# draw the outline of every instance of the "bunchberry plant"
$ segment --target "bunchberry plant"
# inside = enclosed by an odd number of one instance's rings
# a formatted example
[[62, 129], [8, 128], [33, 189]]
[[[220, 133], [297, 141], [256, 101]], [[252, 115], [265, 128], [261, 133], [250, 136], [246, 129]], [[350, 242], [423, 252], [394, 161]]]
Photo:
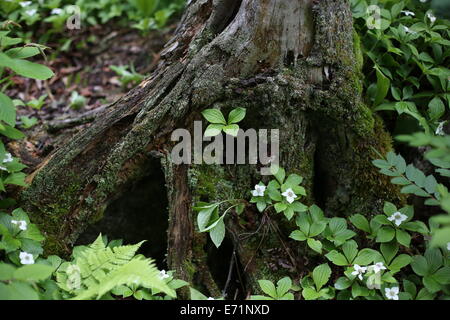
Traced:
[[230, 135], [235, 137], [238, 135], [239, 127], [238, 123], [244, 119], [246, 114], [246, 108], [236, 108], [231, 111], [228, 116], [228, 120], [226, 120], [224, 116], [220, 110], [216, 109], [207, 109], [202, 112], [203, 117], [210, 123], [206, 129], [205, 133], [205, 137], [211, 137], [219, 135], [222, 131]]

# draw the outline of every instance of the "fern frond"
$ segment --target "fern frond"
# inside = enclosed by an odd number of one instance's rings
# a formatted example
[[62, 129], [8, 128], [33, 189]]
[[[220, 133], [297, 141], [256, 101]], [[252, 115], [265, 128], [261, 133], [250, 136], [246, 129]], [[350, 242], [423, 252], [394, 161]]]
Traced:
[[121, 285], [125, 285], [129, 286], [135, 284], [147, 288], [154, 288], [174, 297], [176, 296], [175, 292], [170, 288], [167, 285], [159, 276], [159, 271], [151, 260], [136, 258], [117, 268], [106, 275], [97, 282], [89, 287], [74, 298], [74, 300], [83, 300], [95, 297], [98, 299], [116, 287]]
[[[122, 285], [130, 285], [135, 284], [146, 288], [157, 289], [173, 297], [177, 295], [159, 276], [159, 272], [152, 260], [135, 254], [144, 242], [144, 241], [134, 245], [119, 246], [111, 248], [106, 246], [100, 235], [93, 243], [77, 253], [72, 264], [67, 263], [57, 274], [57, 279], [59, 287], [64, 290], [75, 296], [74, 299], [88, 299], [94, 297], [98, 299], [116, 287]], [[73, 283], [79, 284], [74, 288]], [[72, 266], [70, 272], [68, 265]]]

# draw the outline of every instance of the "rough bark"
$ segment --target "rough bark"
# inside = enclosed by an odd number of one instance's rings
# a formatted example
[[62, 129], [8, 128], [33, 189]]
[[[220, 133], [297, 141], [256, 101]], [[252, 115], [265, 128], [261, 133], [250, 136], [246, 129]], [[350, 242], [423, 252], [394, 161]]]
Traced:
[[[193, 129], [193, 120], [201, 120], [200, 111], [216, 106], [226, 113], [236, 106], [247, 107], [248, 113], [241, 126], [245, 128], [280, 128], [282, 166], [305, 177], [309, 204], [316, 202], [330, 215], [344, 215], [358, 212], [369, 214], [381, 206], [380, 199], [392, 197], [395, 193], [387, 180], [378, 175], [369, 162], [374, 156], [373, 148], [383, 153], [390, 148], [390, 138], [380, 122], [362, 102], [360, 74], [361, 59], [353, 30], [351, 14], [346, 0], [192, 0], [189, 4], [174, 37], [162, 53], [163, 61], [152, 76], [105, 111], [89, 128], [75, 136], [69, 143], [52, 154], [29, 178], [30, 187], [21, 193], [21, 202], [48, 234], [47, 252], [68, 253], [72, 245], [90, 222], [100, 219], [106, 207], [138, 179], [145, 176], [153, 157], [160, 158], [165, 173], [169, 207], [168, 264], [181, 278], [204, 286], [213, 294], [221, 290], [208, 270], [205, 235], [197, 233], [192, 205], [199, 199], [210, 201], [231, 198], [249, 198], [248, 190], [261, 179], [257, 172], [257, 166], [239, 166], [173, 165], [170, 161], [170, 135], [175, 128]], [[295, 278], [303, 272], [308, 262], [296, 244], [288, 240], [291, 225], [279, 216], [263, 219], [250, 204], [240, 221], [232, 215], [227, 221], [227, 228], [245, 273], [248, 289], [255, 289], [255, 279], [275, 279], [289, 272]]]

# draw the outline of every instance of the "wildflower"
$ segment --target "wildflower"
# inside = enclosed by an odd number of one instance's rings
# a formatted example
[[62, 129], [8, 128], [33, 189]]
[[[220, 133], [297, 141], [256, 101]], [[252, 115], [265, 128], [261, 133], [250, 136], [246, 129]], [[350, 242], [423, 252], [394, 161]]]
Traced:
[[52, 8], [51, 14], [58, 15], [60, 15], [63, 11], [62, 9], [58, 8], [54, 8], [53, 10]]
[[3, 158], [3, 163], [9, 163], [13, 161], [13, 159], [11, 153], [6, 153], [5, 156], [4, 160]]
[[433, 24], [436, 20], [436, 18], [433, 14], [429, 12], [428, 14], [427, 12], [427, 17], [429, 18], [431, 23]]
[[37, 13], [37, 9], [32, 9], [25, 11], [26, 14], [30, 16], [32, 16], [36, 14]]
[[386, 270], [386, 268], [383, 263], [384, 262], [378, 262], [371, 266], [373, 270], [375, 273], [379, 273], [382, 270]]
[[415, 13], [411, 11], [405, 10], [403, 10], [400, 12], [407, 16], [415, 16]]
[[441, 136], [445, 135], [445, 134], [443, 130], [445, 124], [445, 120], [444, 122], [440, 122], [435, 132], [436, 135], [441, 135]]
[[266, 189], [266, 186], [262, 185], [255, 185], [255, 189], [252, 191], [252, 195], [256, 197], [257, 196], [264, 196], [264, 193]]
[[296, 200], [294, 199], [298, 196], [293, 192], [294, 191], [290, 188], [288, 189], [283, 193], [282, 194], [286, 199], [288, 203], [292, 203]]
[[415, 34], [417, 33], [413, 31], [409, 28], [405, 26], [403, 26], [405, 32], [408, 33]]
[[11, 220], [11, 223], [18, 226], [19, 229], [24, 231], [27, 230], [27, 222], [23, 220]]
[[399, 300], [398, 294], [399, 292], [399, 288], [397, 287], [394, 287], [390, 288], [385, 288], [385, 293], [386, 297], [390, 300]]
[[30, 5], [31, 5], [32, 1], [24, 1], [19, 3], [21, 7], [26, 7]]
[[391, 215], [388, 219], [390, 221], [395, 221], [393, 222], [397, 225], [395, 226], [400, 226], [400, 224], [408, 218], [407, 216], [399, 212], [395, 212], [395, 213]]
[[0, 166], [0, 170], [7, 171], [9, 170], [5, 167], [1, 166]]
[[19, 256], [21, 264], [27, 265], [30, 264], [34, 264], [34, 259], [32, 254], [25, 252], [20, 252]]
[[207, 300], [216, 300], [214, 298], [210, 297], [209, 296]]
[[367, 271], [367, 267], [362, 267], [357, 264], [356, 264], [353, 266], [354, 270], [352, 273], [352, 275], [357, 275], [360, 280], [364, 279], [362, 275]]
[[170, 277], [166, 272], [165, 270], [161, 270], [159, 274], [160, 279], [163, 280]]

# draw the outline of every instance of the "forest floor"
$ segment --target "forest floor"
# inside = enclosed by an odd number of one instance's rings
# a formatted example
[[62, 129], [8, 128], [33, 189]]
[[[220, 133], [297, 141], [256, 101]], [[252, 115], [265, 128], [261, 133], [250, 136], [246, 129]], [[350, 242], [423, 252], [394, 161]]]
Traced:
[[[24, 131], [27, 136], [24, 140], [11, 142], [9, 146], [16, 155], [21, 157], [28, 168], [29, 173], [53, 150], [69, 138], [90, 124], [98, 111], [115, 101], [132, 88], [133, 83], [124, 86], [119, 75], [112, 70], [111, 66], [134, 66], [137, 73], [147, 76], [153, 71], [158, 64], [160, 51], [170, 38], [176, 28], [176, 24], [171, 25], [163, 30], [154, 30], [145, 35], [134, 29], [117, 28], [113, 24], [97, 27], [90, 27], [81, 32], [74, 32], [67, 37], [72, 39], [71, 49], [64, 51], [56, 51], [59, 45], [55, 43], [46, 44], [52, 49], [45, 51], [49, 58], [41, 61], [50, 67], [56, 75], [48, 81], [42, 81], [19, 77], [13, 77], [14, 86], [8, 93], [11, 97], [27, 102], [34, 100], [38, 100], [41, 96], [46, 95], [42, 108], [36, 109], [29, 106], [18, 107], [18, 116], [25, 116], [29, 118], [35, 118], [39, 121], [36, 126]], [[70, 104], [71, 96], [75, 91], [86, 99], [85, 105], [80, 108], [75, 108]]]

